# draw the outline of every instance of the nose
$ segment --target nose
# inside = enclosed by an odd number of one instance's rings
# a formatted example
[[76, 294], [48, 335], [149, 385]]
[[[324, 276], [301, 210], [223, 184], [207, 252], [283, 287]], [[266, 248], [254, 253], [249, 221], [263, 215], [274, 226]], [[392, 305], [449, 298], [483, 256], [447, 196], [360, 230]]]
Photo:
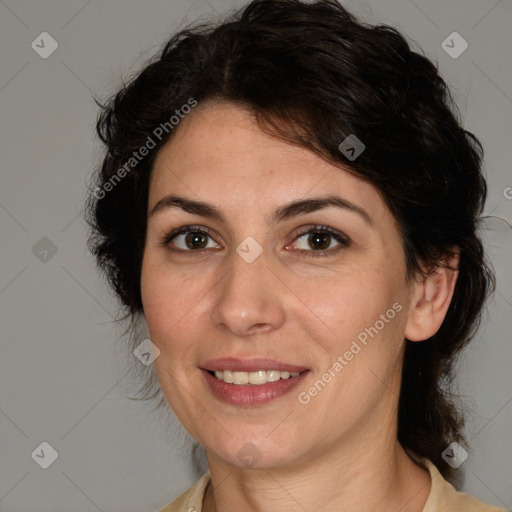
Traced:
[[284, 300], [280, 295], [282, 291], [282, 285], [270, 269], [264, 252], [254, 261], [250, 263], [246, 262], [238, 253], [234, 252], [229, 258], [227, 272], [215, 290], [216, 294], [212, 311], [212, 321], [219, 328], [241, 337], [270, 332], [281, 327], [285, 320]]

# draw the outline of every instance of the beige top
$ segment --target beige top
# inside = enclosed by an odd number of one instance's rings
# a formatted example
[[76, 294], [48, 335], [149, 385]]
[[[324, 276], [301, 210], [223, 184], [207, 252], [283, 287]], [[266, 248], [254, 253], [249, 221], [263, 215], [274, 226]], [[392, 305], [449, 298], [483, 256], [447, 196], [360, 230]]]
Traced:
[[[504, 512], [504, 509], [498, 508], [482, 503], [471, 496], [464, 493], [457, 492], [453, 486], [444, 479], [434, 464], [427, 459], [423, 459], [422, 463], [430, 473], [432, 481], [431, 489], [426, 503], [422, 512]], [[186, 491], [174, 501], [159, 512], [201, 512], [203, 499], [210, 480], [210, 473], [207, 472], [190, 488]]]

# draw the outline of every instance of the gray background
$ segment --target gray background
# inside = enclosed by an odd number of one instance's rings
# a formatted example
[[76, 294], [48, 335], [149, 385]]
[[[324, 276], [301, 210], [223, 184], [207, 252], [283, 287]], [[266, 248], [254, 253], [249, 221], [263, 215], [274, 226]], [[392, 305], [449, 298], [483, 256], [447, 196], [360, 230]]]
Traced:
[[[117, 305], [96, 271], [85, 247], [87, 232], [81, 213], [92, 168], [100, 162], [101, 148], [93, 133], [97, 110], [91, 94], [104, 98], [121, 85], [121, 77], [134, 73], [175, 30], [202, 15], [213, 19], [244, 2], [227, 0], [71, 1], [0, 0], [0, 83], [2, 188], [0, 194], [1, 259], [0, 294], [3, 351], [0, 360], [0, 512], [54, 511], [155, 511], [167, 504], [195, 481], [189, 454], [190, 441], [169, 412], [153, 413], [149, 405], [127, 399], [138, 384], [128, 368], [140, 364], [126, 349], [126, 345], [113, 321]], [[458, 384], [461, 395], [469, 398], [468, 432], [473, 451], [464, 465], [466, 491], [486, 501], [512, 510], [512, 403], [511, 354], [512, 280], [509, 266], [512, 236], [505, 221], [512, 222], [512, 177], [511, 172], [512, 76], [510, 67], [512, 7], [511, 0], [389, 0], [362, 0], [343, 3], [367, 21], [389, 23], [405, 33], [429, 57], [436, 60], [459, 105], [465, 127], [476, 134], [484, 144], [489, 190], [486, 213], [493, 216], [484, 223], [483, 232], [498, 278], [498, 287], [476, 342], [461, 360]], [[454, 60], [441, 47], [442, 41], [455, 30], [470, 44], [462, 55]], [[47, 469], [41, 469], [30, 455], [45, 440], [58, 452], [58, 459]], [[48, 59], [42, 59], [30, 45], [45, 30], [60, 46]], [[58, 252], [44, 254], [48, 241], [37, 242], [47, 236]]]

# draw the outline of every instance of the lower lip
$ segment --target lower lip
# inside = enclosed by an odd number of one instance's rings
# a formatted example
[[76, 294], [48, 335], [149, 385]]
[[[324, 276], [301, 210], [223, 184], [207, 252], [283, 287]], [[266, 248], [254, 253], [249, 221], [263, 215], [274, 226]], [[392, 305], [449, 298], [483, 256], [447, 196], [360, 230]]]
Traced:
[[306, 376], [309, 372], [308, 369], [297, 376], [285, 379], [260, 385], [238, 385], [226, 383], [218, 379], [205, 370], [201, 370], [212, 392], [217, 398], [230, 404], [242, 406], [252, 406], [264, 404], [291, 392]]

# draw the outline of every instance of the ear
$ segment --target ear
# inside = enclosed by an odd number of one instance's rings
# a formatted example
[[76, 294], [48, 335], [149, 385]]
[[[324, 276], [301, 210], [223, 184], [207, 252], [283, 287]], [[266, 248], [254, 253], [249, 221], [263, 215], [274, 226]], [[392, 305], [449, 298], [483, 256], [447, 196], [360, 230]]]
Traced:
[[452, 299], [458, 275], [458, 269], [460, 258], [458, 247], [454, 252], [448, 253], [436, 267], [429, 269], [419, 282], [413, 287], [408, 319], [405, 331], [405, 337], [411, 341], [420, 341], [430, 338], [439, 330], [443, 322]]

